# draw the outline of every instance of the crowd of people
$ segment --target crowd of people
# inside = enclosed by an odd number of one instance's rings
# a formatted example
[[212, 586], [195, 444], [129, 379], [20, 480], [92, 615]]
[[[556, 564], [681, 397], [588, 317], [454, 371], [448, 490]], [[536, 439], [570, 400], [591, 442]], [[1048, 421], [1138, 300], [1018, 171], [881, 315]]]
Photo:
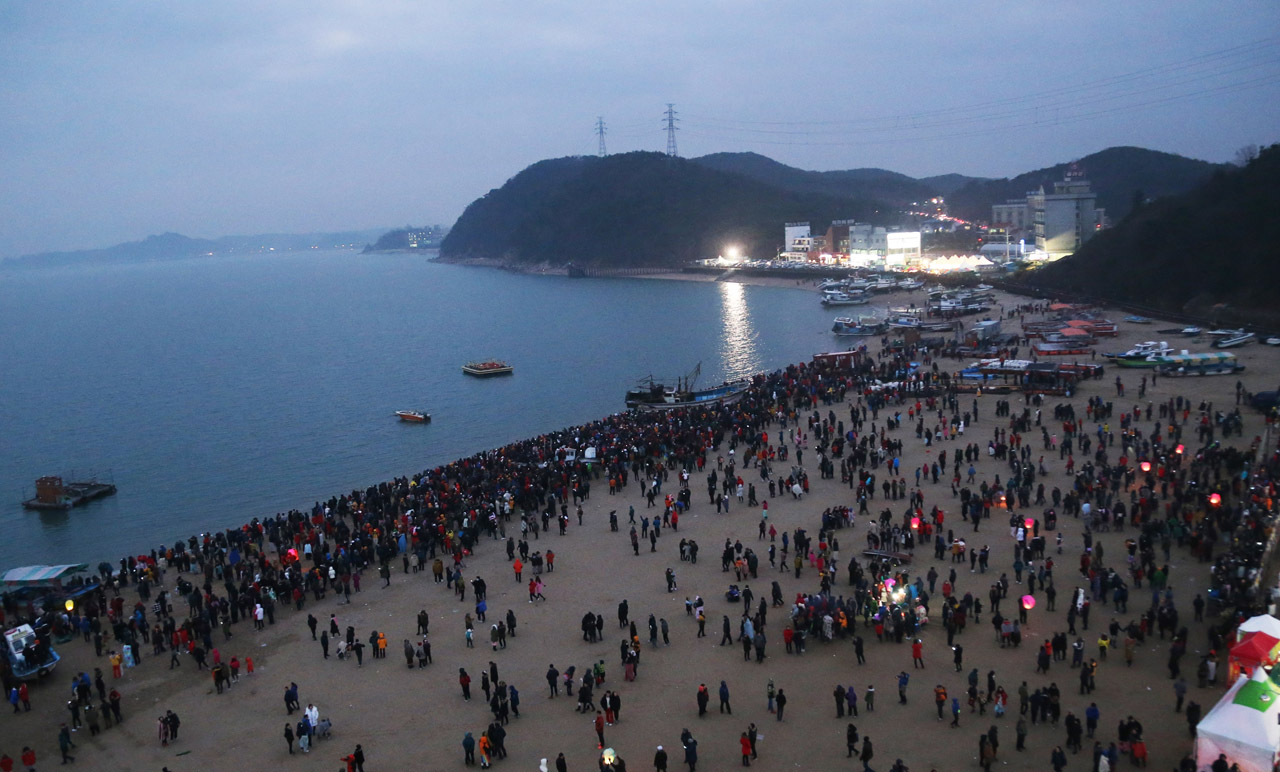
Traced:
[[[812, 646], [849, 645], [854, 667], [909, 651], [913, 671], [926, 668], [924, 630], [942, 626], [955, 674], [964, 673], [964, 643], [980, 646], [983, 613], [995, 631], [990, 645], [1019, 649], [1029, 611], [1054, 612], [1059, 592], [1067, 601], [1063, 628], [1032, 650], [1043, 684], [1016, 686], [972, 668], [963, 683], [934, 687], [938, 719], [961, 727], [963, 693], [969, 716], [1016, 716], [1017, 752], [1031, 733], [1062, 728], [1065, 742], [1046, 756], [1057, 771], [1100, 730], [1097, 704], [1071, 711], [1055, 674], [1076, 671], [1080, 698], [1091, 695], [1112, 646], [1132, 665], [1140, 642], [1169, 634], [1169, 671], [1184, 709], [1180, 662], [1189, 647], [1188, 608], [1201, 620], [1206, 599], [1178, 597], [1169, 588], [1173, 550], [1214, 566], [1210, 611], [1222, 611], [1208, 629], [1207, 651], [1221, 652], [1235, 622], [1263, 599], [1256, 592], [1257, 544], [1271, 525], [1278, 459], [1255, 441], [1247, 448], [1224, 446], [1217, 438], [1239, 424], [1239, 415], [1176, 396], [1154, 403], [1090, 400], [1083, 408], [1033, 397], [999, 401], [990, 417], [926, 351], [886, 348], [829, 361], [799, 364], [754, 379], [744, 398], [730, 405], [622, 414], [512, 444], [236, 528], [195, 536], [99, 567], [99, 586], [70, 611], [52, 610], [58, 628], [79, 632], [112, 666], [113, 679], [141, 664], [143, 647], [178, 669], [189, 657], [194, 672], [209, 671], [218, 695], [254, 672], [253, 659], [236, 653], [243, 624], [260, 630], [305, 618], [322, 657], [363, 664], [364, 651], [384, 659], [393, 631], [344, 629], [333, 612], [318, 636], [314, 607], [331, 596], [349, 604], [370, 571], [386, 586], [426, 574], [463, 602], [470, 584], [475, 608], [462, 622], [465, 645], [473, 647], [475, 623], [488, 624], [491, 650], [505, 649], [518, 624], [513, 609], [490, 624], [485, 579], [464, 579], [468, 562], [487, 550], [504, 553], [518, 583], [528, 568], [529, 603], [543, 602], [556, 551], [536, 547], [554, 524], [562, 535], [596, 489], [645, 505], [627, 504], [628, 537], [635, 557], [642, 542], [696, 565], [697, 541], [675, 535], [694, 500], [689, 488], [702, 478], [717, 513], [758, 506], [754, 547], [726, 538], [720, 569], [736, 574], [726, 599], [742, 604], [736, 625], [725, 614], [721, 644], [741, 644], [745, 660], [765, 663], [771, 613], [786, 655], [801, 656]], [[603, 661], [546, 672], [550, 696], [573, 696], [604, 747], [605, 729], [620, 722], [622, 692], [607, 690]], [[505, 756], [506, 725], [519, 714], [519, 691], [490, 664], [480, 683], [494, 720], [462, 741], [465, 761], [486, 767]], [[850, 502], [813, 513], [815, 537], [804, 526], [779, 533], [757, 491], [803, 499], [811, 491], [805, 456]], [[1141, 722], [1122, 719], [1114, 737], [1093, 740], [1093, 770], [1111, 769], [1126, 753], [1135, 764], [1147, 758]], [[289, 748], [308, 753], [330, 728], [312, 704], [302, 710], [293, 684], [285, 708], [304, 714], [283, 731]], [[638, 678], [643, 641], [624, 604], [618, 610], [624, 683]], [[402, 637], [406, 667], [420, 670], [433, 663], [429, 614], [421, 610], [413, 638]], [[835, 692], [837, 718], [874, 710], [875, 685], [838, 685]], [[99, 704], [69, 702], [73, 731], [92, 714], [119, 722], [118, 697], [109, 700], [98, 669]], [[1002, 758], [996, 725], [978, 739], [978, 758], [984, 769]], [[848, 724], [847, 751], [870, 769], [872, 742]], [[671, 643], [668, 620], [648, 616], [648, 647]], [[581, 623], [584, 641], [603, 641], [603, 616], [590, 610]], [[171, 711], [160, 718], [160, 742], [177, 742], [178, 719]], [[1068, 469], [1066, 490], [1049, 482], [1045, 455]], [[757, 758], [754, 723], [742, 732], [742, 764]], [[769, 682], [769, 712], [782, 722], [786, 697]], [[680, 743], [691, 771], [697, 764], [697, 742], [686, 728]], [[776, 572], [767, 599], [750, 591], [763, 569]], [[685, 607], [703, 637], [706, 611], [700, 596]], [[922, 573], [911, 565], [921, 547], [943, 562]], [[1079, 521], [1080, 544], [1064, 544], [1059, 521]], [[932, 460], [903, 468], [911, 447], [929, 446]], [[1119, 556], [1103, 549], [1101, 534], [1125, 534]], [[810, 584], [787, 601], [778, 578]], [[910, 674], [904, 669], [896, 679], [900, 703], [907, 704]], [[27, 685], [4, 684], [16, 713]], [[1096, 650], [1083, 639], [1093, 613], [1099, 634]], [[1208, 676], [1222, 665], [1211, 653], [1196, 666]], [[867, 550], [840, 553], [858, 529]], [[344, 757], [351, 769], [363, 769], [363, 748]], [[730, 712], [727, 679], [717, 689], [721, 710]], [[471, 676], [462, 668], [458, 684], [469, 701]], [[701, 688], [696, 716], [705, 714], [709, 691]], [[667, 591], [677, 590], [675, 571], [665, 569]], [[620, 505], [610, 512], [610, 532], [618, 531]], [[664, 770], [667, 753], [658, 745], [654, 766]], [[1188, 719], [1204, 710], [1193, 700], [1185, 708]], [[21, 612], [5, 598], [10, 618]]]

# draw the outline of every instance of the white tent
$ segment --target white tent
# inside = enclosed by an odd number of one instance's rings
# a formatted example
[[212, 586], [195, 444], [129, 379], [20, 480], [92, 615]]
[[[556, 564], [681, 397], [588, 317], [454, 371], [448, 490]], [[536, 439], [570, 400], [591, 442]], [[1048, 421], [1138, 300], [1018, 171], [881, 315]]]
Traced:
[[1237, 630], [1237, 640], [1241, 640], [1247, 633], [1254, 632], [1263, 632], [1280, 640], [1280, 621], [1273, 616], [1264, 614], [1256, 616], [1241, 624]]
[[1262, 668], [1257, 668], [1252, 678], [1241, 677], [1197, 726], [1196, 753], [1197, 768], [1207, 768], [1223, 753], [1230, 762], [1238, 763], [1242, 772], [1273, 772], [1275, 763], [1280, 756], [1280, 725], [1276, 722], [1280, 713], [1280, 689]]

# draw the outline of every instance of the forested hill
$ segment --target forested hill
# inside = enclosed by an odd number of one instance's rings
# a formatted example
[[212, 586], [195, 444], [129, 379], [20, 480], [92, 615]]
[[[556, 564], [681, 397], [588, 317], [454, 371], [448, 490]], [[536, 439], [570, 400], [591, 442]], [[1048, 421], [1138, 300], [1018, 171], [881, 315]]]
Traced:
[[956, 175], [946, 175], [925, 180], [919, 180], [900, 173], [878, 168], [865, 168], [823, 172], [798, 169], [752, 152], [730, 153], [725, 152], [707, 155], [693, 159], [695, 163], [717, 170], [739, 174], [783, 189], [881, 201], [900, 206], [946, 194], [962, 185], [980, 179]]
[[1203, 316], [1219, 313], [1225, 318], [1251, 318], [1280, 325], [1280, 305], [1276, 301], [1276, 287], [1280, 285], [1280, 209], [1280, 145], [1272, 145], [1244, 168], [1219, 169], [1191, 191], [1145, 204], [1114, 227], [1098, 234], [1074, 255], [1032, 272], [1026, 281], [1047, 291], [1076, 293]]
[[744, 176], [715, 170], [696, 162], [655, 153], [637, 152], [602, 157], [568, 157], [537, 162], [468, 206], [441, 244], [441, 260], [491, 259], [513, 264], [588, 265], [619, 267], [642, 265], [675, 265], [720, 254], [731, 244], [753, 257], [772, 257], [781, 245], [783, 223], [795, 220], [808, 221], [820, 234], [832, 219], [857, 219], [874, 223], [896, 218], [896, 211], [882, 204], [819, 192], [786, 190]]
[[[1105, 208], [1112, 221], [1118, 221], [1127, 215], [1136, 198], [1151, 199], [1185, 192], [1214, 173], [1229, 166], [1136, 147], [1112, 147], [1084, 157], [1075, 162], [1097, 194], [1097, 205]], [[1062, 181], [1071, 163], [1060, 164], [1004, 179], [970, 181], [946, 196], [950, 213], [964, 219], [986, 221], [991, 217], [991, 205], [1019, 198], [1043, 185], [1051, 191], [1054, 181]]]

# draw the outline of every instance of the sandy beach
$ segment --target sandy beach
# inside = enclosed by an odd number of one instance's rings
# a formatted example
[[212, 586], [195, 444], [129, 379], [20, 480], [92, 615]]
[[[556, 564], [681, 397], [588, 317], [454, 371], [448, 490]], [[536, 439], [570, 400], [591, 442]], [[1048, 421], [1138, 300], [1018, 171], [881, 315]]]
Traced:
[[[33, 711], [0, 720], [0, 750], [16, 759], [25, 743], [37, 750], [41, 770], [58, 763], [57, 735], [73, 675], [99, 666], [124, 697], [124, 723], [92, 738], [84, 727], [74, 734], [76, 767], [107, 770], [345, 769], [340, 759], [361, 743], [368, 770], [461, 769], [463, 733], [479, 735], [493, 718], [478, 688], [481, 671], [494, 661], [502, 679], [520, 689], [520, 716], [507, 725], [509, 759], [495, 761], [496, 768], [534, 770], [563, 751], [570, 771], [596, 770], [598, 753], [591, 716], [574, 712], [574, 698], [549, 699], [545, 671], [605, 662], [608, 688], [622, 695], [621, 721], [605, 729], [605, 741], [635, 770], [651, 769], [656, 745], [668, 749], [671, 770], [683, 769], [679, 737], [686, 727], [697, 737], [700, 771], [739, 767], [738, 738], [752, 721], [760, 731], [758, 766], [768, 769], [862, 768], [844, 755], [847, 719], [836, 719], [832, 692], [837, 683], [878, 690], [876, 710], [852, 720], [876, 748], [872, 768], [887, 771], [899, 757], [914, 771], [977, 769], [978, 733], [996, 725], [1001, 739], [997, 768], [1045, 771], [1052, 747], [1066, 743], [1062, 727], [1032, 726], [1024, 753], [1014, 752], [1017, 687], [1059, 684], [1064, 709], [1082, 717], [1091, 701], [1103, 711], [1097, 737], [1104, 745], [1115, 740], [1118, 721], [1132, 714], [1144, 724], [1153, 769], [1167, 770], [1192, 748], [1184, 718], [1173, 711], [1174, 693], [1166, 667], [1168, 643], [1148, 636], [1128, 669], [1117, 647], [1099, 669], [1096, 693], [1077, 695], [1077, 672], [1056, 661], [1048, 675], [1036, 674], [1036, 643], [1065, 629], [1065, 599], [1078, 582], [1083, 527], [1075, 518], [1059, 518], [1065, 554], [1054, 555], [1058, 610], [1032, 609], [1019, 649], [1000, 649], [985, 615], [956, 639], [964, 645], [964, 672], [956, 672], [941, 624], [923, 630], [925, 670], [912, 670], [910, 645], [879, 642], [865, 630], [867, 663], [858, 666], [849, 642], [811, 643], [804, 656], [786, 655], [781, 639], [787, 608], [770, 608], [768, 656], [762, 664], [744, 661], [740, 645], [718, 646], [723, 614], [736, 623], [742, 608], [723, 597], [733, 573], [722, 573], [718, 557], [725, 540], [739, 540], [763, 555], [768, 545], [757, 538], [760, 510], [734, 501], [727, 515], [708, 505], [702, 475], [693, 474], [693, 508], [650, 549], [633, 556], [627, 530], [627, 508], [652, 516], [634, 483], [610, 497], [607, 484], [595, 483], [581, 527], [573, 517], [565, 537], [553, 527], [529, 547], [556, 551], [555, 572], [544, 574], [546, 602], [529, 603], [526, 584], [515, 580], [501, 542], [482, 538], [463, 575], [486, 580], [491, 623], [513, 609], [519, 628], [504, 650], [490, 651], [487, 624], [477, 623], [475, 649], [464, 646], [463, 618], [475, 609], [470, 587], [463, 602], [427, 571], [405, 574], [397, 557], [387, 589], [371, 568], [348, 606], [332, 595], [299, 613], [283, 603], [264, 632], [241, 620], [228, 641], [213, 633], [223, 658], [252, 656], [256, 668], [220, 696], [188, 656], [176, 670], [144, 647], [142, 664], [113, 682], [109, 664], [79, 638], [58, 648], [63, 662], [51, 677], [32, 687]], [[1191, 621], [1191, 598], [1208, 588], [1208, 567], [1174, 547], [1169, 584], [1191, 637], [1183, 666], [1192, 699], [1209, 711], [1226, 687], [1197, 689], [1194, 664], [1206, 647], [1206, 624]], [[962, 700], [969, 668], [992, 671], [1011, 697], [1011, 713], [1001, 718], [962, 711], [959, 730], [936, 720], [931, 691], [937, 683]], [[816, 536], [824, 508], [857, 505], [848, 486], [818, 476], [806, 450], [812, 490], [802, 499], [770, 498], [769, 519], [780, 532], [802, 528]], [[365, 640], [371, 630], [386, 631], [390, 644], [387, 659], [326, 660], [305, 625], [308, 611], [326, 627], [330, 614]], [[282, 695], [290, 682], [333, 723], [333, 738], [290, 757], [282, 733], [287, 720]], [[926, 448], [905, 425], [895, 433], [905, 444], [903, 471], [933, 459], [935, 451], [985, 441], [1008, 420], [994, 418], [995, 401], [1015, 397], [978, 397], [980, 417], [957, 442]], [[1160, 378], [1140, 404], [1181, 396], [1233, 410], [1236, 377]], [[960, 571], [957, 590], [981, 596], [1013, 559], [1006, 512], [997, 512], [973, 540], [991, 545], [991, 576]], [[1085, 399], [1097, 395], [1131, 409], [1142, 371], [1108, 368], [1104, 378], [1084, 384], [1070, 400], [1049, 398], [1045, 408], [1070, 401], [1082, 416]], [[1254, 343], [1235, 352], [1248, 369], [1239, 378], [1251, 392], [1272, 389], [1280, 379], [1280, 350]], [[637, 681], [623, 682], [616, 605], [625, 598], [644, 642]], [[770, 570], [763, 559], [759, 579], [748, 582], [757, 598], [768, 597], [770, 582], [778, 581], [789, 606], [799, 592], [817, 592], [816, 570], [805, 565], [802, 577]], [[400, 641], [414, 638], [418, 610], [429, 612], [434, 663], [423, 669], [406, 669]], [[1164, 338], [1179, 348], [1210, 349], [1156, 334], [1161, 322], [1120, 325], [1120, 337], [1103, 339], [1098, 350], [1122, 350], [1139, 341]], [[841, 559], [837, 595], [849, 590], [844, 564], [865, 547], [865, 526], [837, 531]], [[168, 709], [182, 716], [181, 739], [165, 748], [157, 740], [157, 718]], [[924, 485], [925, 505], [955, 512], [958, 504], [945, 481]], [[1097, 635], [1114, 615], [1098, 603], [1086, 637], [1086, 658], [1098, 656]], [[707, 638], [698, 638], [684, 600], [700, 594], [707, 602]], [[645, 626], [650, 613], [670, 624], [671, 644], [650, 649]], [[588, 610], [605, 617], [603, 642], [586, 643], [578, 625]], [[766, 710], [766, 687], [770, 679], [790, 697], [783, 722]], [[1227, 441], [1245, 446], [1265, 430], [1262, 416], [1243, 406], [1244, 435]], [[1063, 462], [1046, 453], [1047, 487], [1070, 488]], [[911, 575], [953, 566], [917, 547]], [[1114, 565], [1131, 532], [1096, 534]], [[1129, 614], [1115, 615], [1123, 625], [1145, 608], [1151, 594], [1145, 587], [1132, 593]], [[679, 539], [695, 539], [702, 549], [697, 565], [679, 560]], [[700, 682], [713, 694], [711, 714], [699, 719], [694, 696]], [[722, 679], [731, 690], [732, 716], [717, 713], [715, 695]], [[1006, 464], [982, 458], [978, 478], [1008, 473]], [[896, 674], [912, 673], [906, 706], [896, 700]], [[473, 675], [473, 700], [461, 699], [458, 668]], [[1070, 757], [1069, 770], [1090, 770], [1089, 739], [1082, 754]], [[792, 279], [749, 278], [747, 283], [796, 287]], [[1114, 397], [1117, 372], [1129, 388], [1127, 401]], [[675, 570], [678, 591], [667, 593], [663, 571]], [[609, 511], [618, 510], [620, 531], [609, 531]], [[171, 591], [179, 574], [170, 567], [163, 586]], [[674, 274], [654, 278], [704, 280], [698, 275]], [[838, 417], [848, 418], [847, 403], [831, 406]], [[794, 361], [807, 361], [816, 351], [795, 351]], [[883, 296], [888, 304], [924, 296]], [[1027, 300], [1000, 296], [1006, 309]], [[186, 602], [174, 600], [175, 614], [185, 614]], [[942, 366], [959, 370], [960, 360], [943, 360]]]

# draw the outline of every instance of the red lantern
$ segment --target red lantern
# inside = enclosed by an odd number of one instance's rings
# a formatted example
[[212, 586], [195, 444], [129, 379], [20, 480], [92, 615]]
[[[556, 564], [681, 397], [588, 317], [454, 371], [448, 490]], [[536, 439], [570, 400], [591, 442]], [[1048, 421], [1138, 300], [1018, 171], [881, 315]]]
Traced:
[[1035, 598], [1031, 595], [1024, 595], [1021, 600], [1022, 607], [1026, 610], [1031, 610], [1036, 604]]
[[1209, 497], [1209, 501], [1212, 506], [1216, 506], [1220, 505], [1221, 501], [1221, 496], [1217, 493], [1212, 493]]
[[1140, 465], [1141, 470], [1145, 473], [1150, 472], [1151, 468], [1151, 464], [1147, 461], [1143, 461]]
[[911, 528], [914, 530], [918, 530], [920, 526], [920, 517], [911, 517]]
[[1180, 455], [1184, 453], [1184, 445], [1180, 444], [1176, 447], [1175, 452]]
[[1026, 528], [1031, 529], [1034, 524], [1034, 519], [1030, 518], [1026, 518], [1024, 522]]

